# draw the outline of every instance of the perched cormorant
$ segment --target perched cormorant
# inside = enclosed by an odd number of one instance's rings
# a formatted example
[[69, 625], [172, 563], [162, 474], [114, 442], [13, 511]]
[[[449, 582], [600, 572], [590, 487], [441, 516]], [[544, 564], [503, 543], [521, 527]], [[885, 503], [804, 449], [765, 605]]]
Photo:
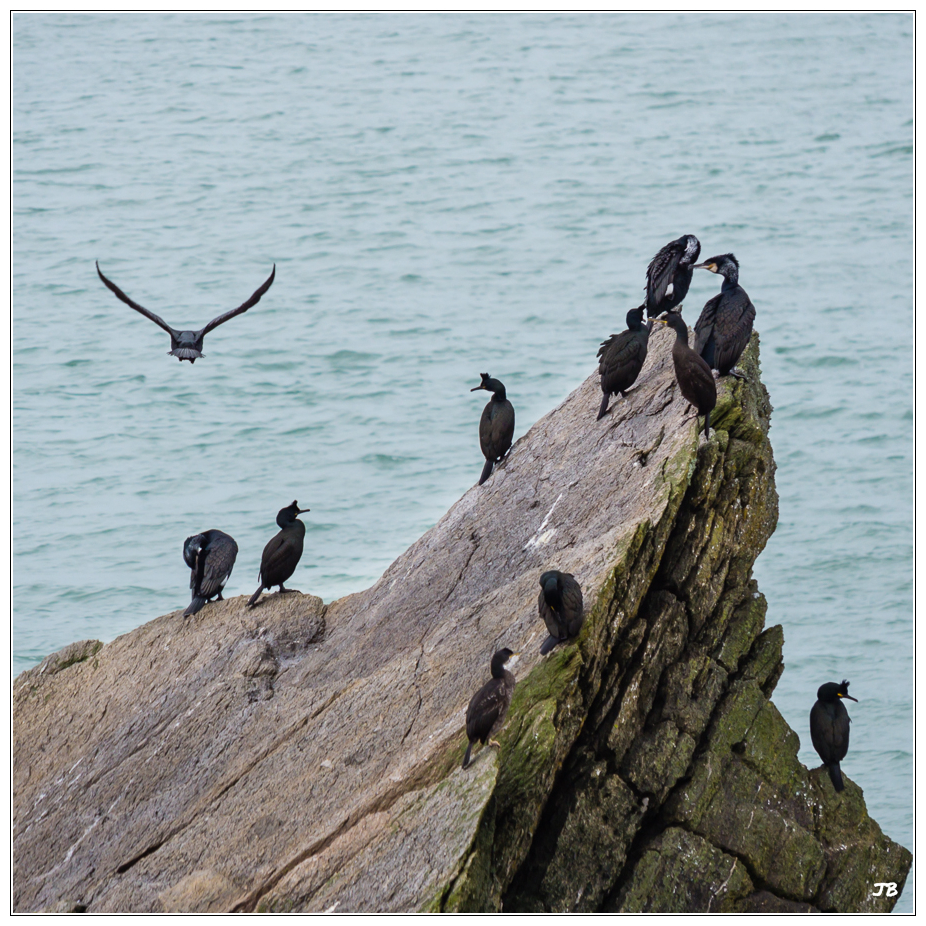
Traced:
[[725, 278], [720, 293], [706, 303], [694, 328], [695, 342], [694, 350], [715, 370], [722, 376], [732, 373], [735, 377], [745, 379], [745, 375], [735, 367], [751, 337], [755, 315], [755, 308], [746, 292], [738, 283], [738, 262], [733, 254], [724, 254], [712, 258], [695, 266], [721, 275]]
[[489, 738], [501, 728], [510, 704], [515, 684], [515, 679], [512, 673], [506, 668], [506, 664], [514, 665], [519, 655], [505, 648], [495, 653], [491, 661], [491, 671], [492, 679], [479, 689], [469, 702], [466, 717], [466, 730], [469, 743], [461, 766], [465, 769], [470, 763], [472, 746], [477, 740], [485, 744], [488, 739], [490, 745], [500, 746]]
[[619, 334], [615, 334], [601, 344], [597, 355], [600, 359], [599, 369], [603, 397], [598, 415], [599, 420], [606, 414], [611, 395], [621, 394], [623, 396], [636, 380], [646, 359], [650, 327], [643, 324], [644, 306], [629, 311], [626, 316], [627, 330]]
[[653, 318], [663, 312], [672, 310], [683, 301], [690, 287], [694, 265], [700, 253], [700, 241], [693, 235], [685, 235], [667, 244], [654, 256], [647, 269], [645, 307], [649, 318]]
[[810, 725], [811, 739], [814, 747], [828, 771], [835, 790], [839, 792], [845, 790], [839, 763], [846, 757], [849, 742], [850, 718], [841, 699], [857, 700], [848, 694], [849, 681], [843, 680], [841, 684], [830, 682], [819, 687], [817, 694], [818, 699], [810, 712]]
[[252, 295], [249, 299], [237, 308], [229, 311], [213, 319], [203, 328], [197, 331], [179, 331], [166, 324], [162, 318], [133, 301], [111, 281], [103, 275], [97, 262], [96, 266], [100, 279], [119, 299], [158, 325], [171, 335], [171, 349], [168, 354], [177, 357], [179, 361], [188, 360], [192, 363], [203, 356], [202, 352], [204, 336], [218, 326], [244, 312], [257, 303], [273, 282], [275, 277], [275, 263], [269, 278]]
[[682, 394], [697, 410], [699, 415], [705, 415], [704, 434], [709, 438], [709, 429], [710, 413], [716, 405], [716, 384], [710, 367], [699, 355], [688, 346], [688, 328], [679, 312], [668, 312], [665, 317], [656, 320], [671, 327], [677, 333], [672, 352], [676, 376]]
[[515, 424], [515, 414], [511, 402], [507, 400], [505, 386], [498, 380], [490, 378], [489, 374], [481, 373], [481, 385], [472, 388], [470, 392], [484, 389], [494, 394], [483, 410], [479, 428], [480, 446], [486, 460], [478, 485], [482, 485], [490, 476], [494, 463], [500, 462], [511, 447]]
[[207, 601], [214, 597], [219, 601], [223, 600], [222, 591], [230, 576], [238, 553], [237, 544], [231, 536], [219, 530], [213, 529], [186, 538], [183, 548], [183, 558], [191, 570], [190, 588], [192, 589], [192, 601], [184, 612], [184, 616], [195, 615]]
[[577, 636], [583, 624], [583, 599], [581, 587], [572, 574], [564, 573], [557, 570], [550, 570], [542, 574], [540, 578], [541, 591], [538, 598], [539, 613], [550, 634], [541, 646], [540, 653], [544, 655], [549, 652], [559, 643]]
[[278, 512], [276, 522], [281, 529], [267, 544], [263, 551], [259, 576], [261, 583], [248, 602], [249, 607], [255, 606], [263, 590], [278, 584], [280, 593], [292, 591], [284, 588], [283, 583], [292, 576], [303, 552], [305, 525], [298, 519], [298, 515], [311, 509], [298, 509], [298, 502], [294, 500], [292, 504]]

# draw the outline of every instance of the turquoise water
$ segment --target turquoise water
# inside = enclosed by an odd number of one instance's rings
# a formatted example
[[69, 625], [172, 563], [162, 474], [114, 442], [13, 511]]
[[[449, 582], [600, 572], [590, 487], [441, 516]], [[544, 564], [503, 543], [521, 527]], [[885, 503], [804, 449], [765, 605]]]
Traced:
[[[913, 22], [909, 15], [715, 16], [547, 15], [374, 16], [64, 15], [13, 17], [14, 674], [75, 639], [112, 638], [190, 601], [181, 543], [187, 535], [215, 526], [233, 535], [242, 550], [227, 592], [250, 595], [277, 510], [295, 499], [308, 508], [306, 551], [292, 584], [329, 600], [367, 587], [478, 478], [482, 464], [476, 432], [483, 400], [469, 391], [484, 370], [504, 380], [517, 412], [517, 438], [593, 371], [597, 346], [641, 299], [646, 264], [661, 244], [685, 232], [699, 235], [703, 257], [733, 250], [757, 313], [781, 500], [780, 526], [755, 567], [772, 623], [784, 624], [786, 669], [773, 700], [802, 739], [802, 761], [817, 766], [806, 727], [818, 684], [847, 677], [852, 682], [852, 745], [843, 770], [864, 788], [869, 810], [889, 835], [912, 848]], [[114, 298], [95, 277], [94, 260], [124, 291], [176, 327], [196, 327], [247, 298], [277, 265], [277, 280], [258, 306], [209, 334], [195, 367], [167, 357], [168, 335]], [[717, 277], [697, 273], [685, 306], [689, 323], [718, 287]], [[912, 880], [897, 909], [913, 909]]]

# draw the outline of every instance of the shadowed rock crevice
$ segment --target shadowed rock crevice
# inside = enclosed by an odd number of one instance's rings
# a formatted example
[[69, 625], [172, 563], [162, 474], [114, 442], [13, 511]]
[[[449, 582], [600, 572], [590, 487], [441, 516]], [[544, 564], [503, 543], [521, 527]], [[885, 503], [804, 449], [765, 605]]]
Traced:
[[[782, 628], [764, 629], [766, 605], [750, 573], [777, 520], [768, 397], [760, 382], [757, 335], [741, 360], [749, 383], [720, 382], [710, 441], [705, 442], [672, 377], [671, 332], [655, 331], [637, 385], [598, 422], [601, 392], [595, 374], [521, 438], [485, 485], [470, 490], [368, 590], [325, 604], [308, 594], [268, 595], [250, 612], [243, 597], [206, 605], [193, 620], [167, 614], [108, 644], [76, 643], [14, 682], [14, 909], [21, 911], [62, 908], [110, 911], [691, 910], [888, 910], [897, 898], [869, 897], [871, 871], [902, 887], [911, 856], [881, 834], [852, 781], [837, 798], [824, 770], [807, 771], [797, 761], [798, 741], [768, 699], [781, 675]], [[522, 653], [514, 696], [498, 749], [482, 748], [463, 771], [465, 705], [487, 677], [490, 655], [503, 645]], [[587, 615], [578, 639], [539, 657], [546, 630], [537, 613], [538, 576], [551, 567], [574, 574], [583, 588]]]

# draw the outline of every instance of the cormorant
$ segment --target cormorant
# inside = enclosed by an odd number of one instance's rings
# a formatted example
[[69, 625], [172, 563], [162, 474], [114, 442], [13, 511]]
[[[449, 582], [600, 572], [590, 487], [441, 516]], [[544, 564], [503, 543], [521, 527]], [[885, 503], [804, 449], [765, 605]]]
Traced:
[[539, 613], [550, 634], [541, 646], [541, 655], [548, 653], [559, 643], [578, 635], [584, 621], [582, 590], [573, 575], [550, 569], [540, 576], [541, 591], [538, 598]]
[[491, 475], [494, 463], [500, 462], [511, 447], [515, 424], [515, 414], [511, 402], [507, 400], [505, 386], [498, 380], [490, 378], [489, 374], [482, 372], [480, 385], [469, 391], [484, 389], [494, 394], [483, 410], [479, 426], [480, 446], [486, 460], [478, 485], [482, 485]]
[[179, 331], [166, 324], [162, 318], [133, 301], [112, 282], [103, 275], [97, 261], [96, 266], [100, 279], [119, 299], [158, 325], [171, 335], [171, 349], [168, 354], [177, 357], [179, 361], [188, 360], [192, 363], [203, 356], [202, 352], [204, 336], [215, 328], [247, 310], [258, 302], [274, 281], [275, 275], [275, 263], [269, 278], [252, 295], [249, 299], [237, 308], [229, 311], [213, 319], [203, 328], [197, 331]]
[[688, 346], [688, 328], [679, 312], [667, 312], [666, 317], [655, 320], [671, 327], [677, 333], [672, 352], [676, 376], [682, 394], [697, 410], [699, 415], [705, 415], [704, 434], [709, 438], [709, 429], [710, 413], [716, 405], [716, 384], [710, 367], [699, 355]]
[[281, 529], [267, 544], [263, 551], [259, 576], [261, 583], [248, 602], [249, 607], [255, 606], [263, 590], [279, 584], [280, 594], [294, 590], [285, 589], [283, 583], [292, 576], [303, 552], [305, 525], [298, 519], [298, 515], [311, 509], [298, 509], [298, 502], [294, 500], [292, 504], [278, 512], [276, 522]]
[[817, 700], [810, 713], [810, 725], [811, 739], [814, 747], [828, 771], [835, 790], [839, 792], [845, 790], [839, 763], [846, 757], [849, 742], [850, 718], [841, 699], [857, 700], [848, 694], [849, 681], [843, 680], [841, 684], [830, 682], [819, 687], [817, 694]]
[[756, 311], [748, 295], [738, 283], [738, 262], [733, 254], [724, 254], [712, 258], [695, 266], [721, 275], [725, 278], [720, 293], [706, 303], [694, 328], [695, 338], [694, 350], [714, 369], [723, 377], [731, 373], [737, 378], [746, 379], [745, 375], [735, 367], [751, 337]]
[[184, 612], [184, 617], [194, 615], [214, 596], [218, 602], [223, 600], [222, 591], [230, 576], [238, 553], [237, 544], [231, 536], [219, 530], [213, 529], [186, 538], [183, 548], [183, 558], [191, 570], [190, 588], [192, 589], [192, 601]]
[[672, 310], [683, 301], [690, 287], [694, 265], [700, 253], [700, 241], [693, 235], [685, 235], [667, 244], [654, 256], [647, 269], [645, 307], [649, 318], [653, 318], [663, 312]]
[[606, 414], [611, 395], [621, 394], [623, 396], [636, 380], [646, 359], [650, 327], [643, 324], [644, 306], [629, 311], [626, 316], [627, 330], [619, 334], [615, 334], [601, 344], [597, 355], [600, 359], [599, 369], [603, 397], [598, 415], [599, 420]]
[[496, 652], [491, 661], [491, 671], [492, 679], [479, 689], [469, 702], [466, 717], [466, 731], [469, 742], [462, 764], [463, 769], [469, 767], [472, 747], [477, 740], [485, 744], [488, 739], [490, 745], [500, 745], [489, 738], [502, 727], [510, 704], [515, 684], [515, 679], [512, 673], [506, 668], [506, 664], [514, 665], [519, 655], [506, 648]]

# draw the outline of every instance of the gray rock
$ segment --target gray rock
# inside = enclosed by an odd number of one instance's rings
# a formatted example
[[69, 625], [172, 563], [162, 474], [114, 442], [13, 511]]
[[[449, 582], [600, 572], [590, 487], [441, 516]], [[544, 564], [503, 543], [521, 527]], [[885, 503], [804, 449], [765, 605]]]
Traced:
[[[842, 801], [796, 759], [796, 741], [768, 699], [781, 673], [781, 628], [764, 629], [765, 603], [751, 578], [752, 565], [777, 523], [774, 466], [767, 433], [771, 409], [759, 376], [757, 335], [741, 361], [750, 382], [721, 383], [710, 442], [702, 439], [672, 376], [671, 332], [658, 331], [636, 387], [597, 422], [600, 390], [596, 373], [518, 441], [487, 484], [472, 489], [368, 590], [325, 605], [309, 594], [268, 595], [250, 612], [243, 596], [214, 604], [189, 620], [178, 610], [92, 651], [87, 647], [24, 673], [14, 683], [14, 908], [46, 911], [64, 903], [90, 911], [189, 911], [610, 910], [889, 909], [894, 902], [867, 898], [867, 870], [888, 870], [901, 888], [911, 859], [868, 819], [859, 789], [848, 781]], [[485, 747], [463, 771], [465, 708], [496, 648], [521, 651], [514, 700], [497, 749]], [[572, 572], [585, 590], [586, 621], [577, 640], [539, 657], [546, 630], [536, 613], [536, 581], [548, 567]]]

